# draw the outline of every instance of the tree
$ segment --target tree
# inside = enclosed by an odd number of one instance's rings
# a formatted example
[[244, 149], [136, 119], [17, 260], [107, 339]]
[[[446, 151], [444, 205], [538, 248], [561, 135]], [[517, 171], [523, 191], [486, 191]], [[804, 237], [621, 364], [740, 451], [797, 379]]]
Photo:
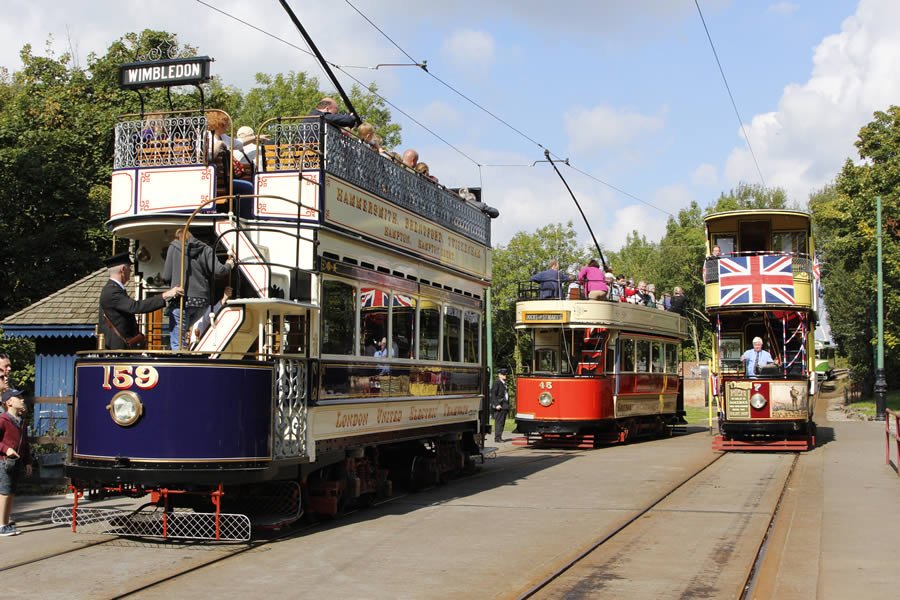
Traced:
[[[255, 79], [257, 84], [247, 94], [240, 109], [235, 115], [235, 122], [259, 127], [265, 120], [281, 116], [305, 116], [325, 95], [334, 96], [341, 110], [345, 110], [339, 97], [332, 93], [326, 93], [320, 89], [318, 79], [302, 72], [271, 75], [257, 72]], [[373, 125], [387, 148], [401, 143], [400, 126], [390, 122], [391, 114], [386, 108], [384, 100], [377, 94], [377, 87], [373, 82], [365, 92], [357, 84], [352, 87], [349, 95], [354, 107], [362, 118]]]
[[797, 208], [796, 206], [788, 206], [787, 198], [783, 188], [768, 188], [760, 184], [750, 184], [741, 182], [736, 189], [731, 190], [728, 194], [722, 193], [713, 206], [707, 209], [707, 213], [719, 212], [732, 210], [755, 209], [774, 209]]
[[822, 269], [822, 281], [834, 339], [848, 359], [852, 377], [870, 387], [874, 382], [874, 369], [876, 273], [876, 236], [880, 228], [875, 222], [875, 197], [881, 195], [886, 224], [882, 225], [885, 335], [885, 369], [889, 386], [896, 386], [900, 380], [900, 357], [896, 351], [900, 342], [898, 332], [900, 325], [900, 228], [894, 216], [900, 214], [897, 192], [900, 187], [900, 107], [892, 106], [886, 111], [875, 112], [873, 121], [861, 128], [856, 144], [861, 160], [857, 165], [848, 158], [833, 185], [825, 187], [810, 198], [810, 206]]

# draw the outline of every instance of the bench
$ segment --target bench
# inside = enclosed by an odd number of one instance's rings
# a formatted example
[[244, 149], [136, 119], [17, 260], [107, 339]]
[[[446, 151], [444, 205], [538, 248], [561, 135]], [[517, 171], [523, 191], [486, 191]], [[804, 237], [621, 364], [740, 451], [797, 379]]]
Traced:
[[310, 141], [310, 143], [297, 143], [265, 144], [261, 146], [263, 159], [262, 163], [263, 171], [269, 172], [276, 171], [287, 171], [292, 170], [297, 171], [305, 169], [320, 169], [320, 156], [318, 144]]

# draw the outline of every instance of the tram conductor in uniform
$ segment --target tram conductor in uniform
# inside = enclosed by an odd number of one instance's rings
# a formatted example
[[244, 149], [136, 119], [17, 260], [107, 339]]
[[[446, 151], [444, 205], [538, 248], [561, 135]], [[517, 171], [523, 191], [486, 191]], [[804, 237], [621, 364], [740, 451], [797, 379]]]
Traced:
[[490, 393], [491, 408], [493, 409], [494, 423], [494, 438], [495, 442], [502, 442], [502, 436], [509, 408], [509, 396], [506, 381], [507, 381], [508, 371], [505, 367], [498, 370], [498, 377], [491, 388]]
[[174, 287], [159, 295], [136, 301], [129, 296], [125, 287], [131, 277], [132, 269], [130, 256], [127, 251], [106, 259], [105, 264], [109, 271], [109, 279], [100, 294], [99, 307], [99, 331], [104, 337], [104, 349], [115, 350], [140, 347], [131, 341], [140, 333], [135, 314], [149, 313], [164, 307], [169, 299], [182, 295], [184, 290], [178, 286]]

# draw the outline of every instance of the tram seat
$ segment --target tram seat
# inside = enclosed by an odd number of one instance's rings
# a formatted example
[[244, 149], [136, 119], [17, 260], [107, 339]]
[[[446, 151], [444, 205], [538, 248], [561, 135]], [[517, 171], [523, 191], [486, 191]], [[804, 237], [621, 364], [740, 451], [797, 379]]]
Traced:
[[302, 165], [306, 165], [306, 168], [319, 168], [320, 160], [317, 142], [304, 143], [263, 144], [262, 148], [263, 154], [263, 170], [267, 172], [293, 170], [302, 170]]
[[196, 150], [195, 140], [188, 138], [174, 138], [170, 139], [160, 139], [144, 142], [139, 152], [138, 161], [139, 166], [161, 166], [187, 164], [194, 164], [197, 160], [193, 157]]

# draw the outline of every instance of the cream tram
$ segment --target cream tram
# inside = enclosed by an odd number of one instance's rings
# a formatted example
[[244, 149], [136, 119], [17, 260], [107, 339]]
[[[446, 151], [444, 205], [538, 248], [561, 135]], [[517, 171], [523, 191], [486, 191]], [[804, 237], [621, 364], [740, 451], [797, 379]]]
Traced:
[[[178, 352], [169, 351], [165, 309], [144, 316], [142, 325], [150, 340], [149, 349], [88, 352], [76, 361], [73, 454], [66, 468], [76, 494], [75, 507], [56, 510], [54, 518], [77, 527], [114, 534], [247, 540], [253, 524], [285, 525], [305, 514], [334, 515], [353, 504], [389, 495], [395, 484], [420, 488], [467, 469], [483, 442], [485, 292], [491, 279], [490, 219], [497, 211], [437, 184], [385, 156], [320, 117], [277, 117], [255, 126], [260, 141], [253, 171], [238, 196], [232, 160], [210, 158], [209, 110], [124, 115], [116, 126], [109, 228], [132, 253], [138, 298], [153, 296], [168, 287], [160, 280], [167, 248], [177, 228], [186, 227], [220, 256], [237, 259], [230, 281], [217, 282], [211, 304], [228, 284], [236, 290], [200, 338]], [[78, 506], [81, 494], [147, 496], [150, 513], [120, 513]], [[170, 59], [160, 73], [172, 72]]]
[[814, 447], [816, 430], [813, 414], [817, 383], [815, 370], [814, 333], [817, 320], [817, 297], [812, 269], [814, 250], [808, 213], [790, 210], [741, 210], [711, 214], [705, 218], [708, 250], [704, 271], [706, 309], [715, 331], [712, 355], [712, 392], [718, 408], [719, 434], [712, 445], [718, 450], [806, 450]]

